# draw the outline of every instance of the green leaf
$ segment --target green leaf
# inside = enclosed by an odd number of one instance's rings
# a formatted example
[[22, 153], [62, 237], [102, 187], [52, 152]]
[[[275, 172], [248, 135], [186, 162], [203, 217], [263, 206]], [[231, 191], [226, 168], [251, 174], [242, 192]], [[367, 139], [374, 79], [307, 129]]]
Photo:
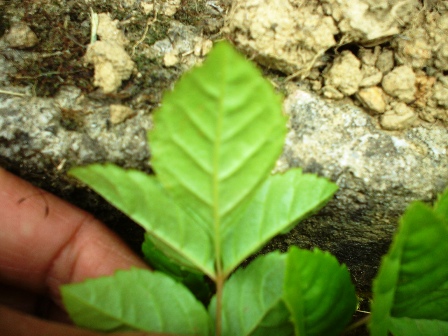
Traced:
[[286, 306], [283, 301], [279, 301], [279, 303], [275, 306], [264, 316], [262, 320], [258, 325], [256, 329], [249, 336], [269, 336], [273, 335], [280, 336], [288, 336], [293, 335], [294, 331], [293, 326], [290, 321], [290, 314]]
[[[142, 251], [145, 261], [150, 265], [152, 269], [162, 272], [168, 275], [172, 278], [176, 280], [181, 282], [183, 278], [194, 272], [194, 270], [190, 270], [185, 267], [183, 267], [176, 263], [162, 252], [161, 250], [157, 249], [155, 244], [152, 241], [151, 236], [146, 232], [144, 236], [144, 241], [142, 245]], [[201, 274], [196, 272], [195, 274]]]
[[162, 272], [177, 281], [183, 284], [194, 294], [197, 299], [207, 306], [213, 294], [209, 284], [205, 280], [204, 274], [202, 274], [178, 265], [169, 258], [152, 243], [152, 239], [149, 234], [145, 234], [145, 239], [142, 245], [142, 250], [145, 259], [152, 269]]
[[[223, 292], [222, 313], [222, 336], [271, 335], [291, 335], [293, 332], [293, 328], [289, 321], [289, 313], [282, 301], [282, 292], [285, 262], [285, 256], [278, 252], [275, 252], [259, 257], [255, 260], [246, 268], [237, 270], [225, 284]], [[209, 309], [210, 315], [214, 319], [216, 307], [216, 301], [214, 297]]]
[[113, 332], [124, 331], [134, 331], [138, 330], [153, 332], [173, 333], [185, 335], [209, 335], [210, 321], [206, 310], [185, 287], [162, 273], [133, 268], [127, 271], [117, 271], [114, 276], [105, 277], [87, 280], [82, 283], [66, 285], [61, 287], [61, 291], [63, 302], [71, 318], [77, 325], [101, 331]]
[[445, 221], [448, 221], [448, 188], [440, 195], [439, 195], [436, 203], [434, 207], [435, 212], [439, 214]]
[[436, 320], [424, 320], [414, 319], [403, 317], [405, 318], [391, 318], [390, 323], [390, 330], [393, 334], [397, 336], [401, 335], [404, 336], [444, 336], [448, 335], [448, 322], [444, 322]]
[[349, 273], [345, 265], [340, 265], [334, 256], [316, 249], [312, 251], [302, 250], [292, 246], [287, 255], [285, 274], [284, 299], [291, 313], [296, 335], [310, 336], [315, 335], [338, 335], [350, 320], [356, 308], [357, 301], [354, 287], [351, 282]]
[[294, 227], [300, 219], [301, 220], [320, 209], [337, 190], [337, 186], [325, 179], [311, 174], [303, 174], [301, 169], [292, 169], [283, 174], [277, 174], [269, 177], [263, 185], [259, 188], [240, 219], [226, 229], [223, 234], [223, 258], [224, 272], [230, 272], [240, 263], [263, 246], [271, 239], [279, 233], [285, 233]]
[[90, 166], [71, 169], [69, 173], [84, 182], [101, 195], [109, 202], [122, 211], [148, 231], [151, 235], [153, 243], [167, 255], [181, 264], [200, 270], [205, 274], [214, 275], [214, 250], [211, 238], [212, 234], [208, 226], [198, 225], [198, 222], [179, 207], [164, 191], [155, 177], [136, 170], [126, 170], [111, 164], [100, 165], [96, 164]]
[[378, 276], [375, 280], [373, 290], [372, 317], [370, 328], [373, 336], [387, 335], [388, 330], [396, 329], [399, 322], [403, 318], [408, 318], [416, 321], [407, 327], [417, 326], [422, 335], [430, 332], [434, 328], [443, 327], [448, 320], [448, 265], [447, 261], [448, 249], [448, 229], [447, 220], [444, 216], [447, 212], [439, 210], [445, 208], [448, 199], [445, 195], [440, 198], [435, 210], [422, 203], [418, 202], [411, 204], [401, 219], [399, 230], [388, 253], [383, 259]]
[[213, 238], [219, 252], [221, 241], [221, 230], [235, 219], [242, 210], [255, 189], [269, 174], [281, 152], [286, 132], [286, 118], [283, 114], [280, 98], [274, 91], [270, 84], [253, 65], [226, 43], [218, 43], [209, 54], [203, 65], [184, 75], [176, 84], [173, 91], [165, 95], [161, 108], [154, 115], [154, 127], [148, 136], [152, 154], [152, 165], [163, 187], [188, 211], [198, 216], [204, 225], [209, 225], [214, 234]]

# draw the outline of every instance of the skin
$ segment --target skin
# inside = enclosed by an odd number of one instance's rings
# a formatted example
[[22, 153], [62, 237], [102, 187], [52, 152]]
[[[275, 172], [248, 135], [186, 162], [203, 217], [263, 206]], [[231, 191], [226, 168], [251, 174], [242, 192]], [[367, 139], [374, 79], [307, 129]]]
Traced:
[[[1, 168], [0, 169], [0, 335], [15, 335], [54, 336], [58, 335], [79, 336], [93, 336], [102, 334], [84, 330], [72, 326], [62, 307], [59, 289], [61, 285], [101, 276], [113, 274], [117, 269], [127, 269], [132, 266], [148, 268], [117, 236], [91, 215], [56, 197], [37, 188]], [[143, 333], [126, 333], [126, 335], [150, 335]]]

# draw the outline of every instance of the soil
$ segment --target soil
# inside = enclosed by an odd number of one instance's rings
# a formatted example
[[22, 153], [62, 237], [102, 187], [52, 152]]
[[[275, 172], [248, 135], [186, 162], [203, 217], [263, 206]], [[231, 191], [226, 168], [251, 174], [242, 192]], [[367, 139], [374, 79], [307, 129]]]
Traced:
[[332, 100], [345, 100], [365, 108], [366, 112], [377, 118], [381, 127], [387, 130], [400, 130], [426, 122], [448, 124], [447, 106], [445, 100], [448, 64], [448, 15], [446, 1], [430, 1], [404, 0], [400, 1], [336, 0], [307, 1], [299, 0], [280, 0], [273, 3], [256, 0], [235, 0], [227, 19], [226, 32], [237, 46], [259, 63], [287, 74], [286, 81], [299, 79], [302, 86]]
[[[103, 106], [111, 106], [110, 123], [121, 123], [138, 111], [149, 113], [160, 104], [162, 93], [169, 88], [182, 73], [201, 61], [210, 49], [213, 41], [225, 38], [256, 62], [279, 90], [287, 95], [292, 86], [315, 92], [330, 100], [358, 105], [377, 120], [378, 126], [386, 130], [401, 130], [423, 124], [430, 128], [433, 123], [448, 126], [448, 5], [446, 1], [430, 0], [375, 1], [322, 0], [318, 1], [280, 0], [274, 2], [255, 0], [172, 0], [168, 1], [130, 0], [103, 1], [51, 0], [0, 0], [0, 94], [23, 96], [55, 97], [63, 87], [75, 86], [86, 96]], [[79, 128], [79, 111], [61, 106], [61, 115], [67, 127]], [[91, 30], [96, 21], [99, 27]]]
[[[264, 67], [265, 73], [286, 93], [291, 82], [330, 99], [357, 104], [378, 119], [379, 125], [386, 130], [400, 130], [426, 122], [448, 124], [448, 46], [448, 6], [445, 1], [383, 1], [373, 4], [367, 0], [348, 1], [338, 0], [305, 1], [297, 0], [282, 0], [272, 4], [260, 0], [208, 1], [152, 1], [136, 0], [83, 2], [66, 0], [21, 0], [21, 6], [16, 6], [16, 1], [0, 0], [0, 62], [5, 72], [0, 78], [0, 88], [14, 87], [13, 92], [27, 88], [30, 95], [52, 97], [65, 85], [76, 85], [84, 94], [101, 98], [117, 97], [132, 109], [153, 109], [160, 101], [162, 92], [170, 86], [181, 73], [201, 60], [211, 47], [212, 41], [223, 38], [231, 40], [241, 50]], [[100, 25], [95, 33], [91, 31], [94, 13], [100, 15]], [[92, 39], [100, 39], [94, 45]]]

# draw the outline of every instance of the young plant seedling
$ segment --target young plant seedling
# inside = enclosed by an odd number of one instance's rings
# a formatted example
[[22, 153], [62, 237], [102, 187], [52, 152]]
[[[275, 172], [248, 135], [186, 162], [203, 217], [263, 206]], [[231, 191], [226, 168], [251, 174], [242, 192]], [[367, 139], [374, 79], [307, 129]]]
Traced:
[[[146, 239], [143, 249], [148, 260], [161, 271], [136, 270], [119, 271], [113, 276], [87, 280], [82, 283], [63, 286], [61, 290], [64, 303], [71, 317], [78, 325], [102, 331], [140, 330], [154, 332], [190, 335], [309, 335], [337, 335], [350, 319], [356, 305], [356, 298], [348, 271], [332, 256], [319, 250], [305, 251], [294, 248], [285, 254], [276, 252], [259, 257], [245, 269], [235, 270], [248, 257], [260, 249], [276, 235], [290, 231], [299, 221], [321, 208], [337, 190], [337, 186], [325, 179], [293, 169], [283, 174], [270, 174], [285, 142], [286, 118], [282, 112], [281, 99], [253, 65], [225, 42], [216, 45], [202, 65], [185, 74], [165, 97], [161, 106], [154, 114], [154, 127], [148, 135], [151, 152], [151, 163], [156, 174], [150, 175], [134, 170], [126, 170], [111, 164], [98, 164], [70, 170], [71, 174], [87, 184], [146, 230]], [[213, 298], [209, 300], [210, 287], [215, 287]], [[215, 285], [209, 286], [206, 277]]]
[[[281, 150], [286, 132], [285, 119], [281, 111], [281, 101], [254, 66], [225, 43], [219, 43], [211, 52], [204, 64], [183, 76], [172, 92], [166, 94], [162, 106], [154, 115], [154, 128], [149, 134], [155, 176], [132, 170], [125, 170], [111, 164], [74, 168], [69, 172], [87, 184], [146, 229], [143, 251], [147, 260], [158, 272], [136, 269], [117, 271], [115, 275], [64, 286], [60, 289], [64, 303], [72, 319], [80, 326], [103, 331], [126, 331], [135, 330], [180, 335], [338, 335], [350, 319], [356, 305], [356, 298], [347, 269], [328, 253], [317, 250], [307, 251], [293, 247], [286, 253], [273, 252], [257, 258], [244, 269], [235, 269], [249, 256], [258, 250], [277, 234], [287, 232], [302, 219], [319, 209], [338, 189], [333, 183], [295, 169], [274, 176], [270, 173]], [[448, 335], [448, 188], [432, 208], [420, 202], [413, 203], [401, 219], [399, 230], [374, 282], [370, 331], [373, 336], [385, 336], [392, 332], [395, 336]]]

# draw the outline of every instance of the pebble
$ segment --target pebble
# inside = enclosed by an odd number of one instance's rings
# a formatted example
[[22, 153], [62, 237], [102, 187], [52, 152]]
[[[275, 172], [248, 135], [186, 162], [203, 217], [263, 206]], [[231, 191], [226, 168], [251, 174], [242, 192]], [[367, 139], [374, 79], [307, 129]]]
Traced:
[[337, 90], [337, 89], [330, 85], [328, 85], [322, 88], [322, 93], [324, 96], [325, 97], [331, 99], [339, 100], [344, 98], [344, 94]]
[[389, 72], [393, 69], [394, 65], [394, 52], [391, 50], [385, 49], [378, 57], [378, 59], [376, 63], [376, 67], [384, 74], [385, 74]]
[[13, 24], [8, 32], [5, 37], [5, 40], [11, 48], [24, 49], [34, 47], [39, 41], [36, 35], [26, 23], [22, 22], [18, 22]]
[[130, 108], [128, 106], [117, 104], [111, 104], [110, 107], [110, 122], [113, 124], [117, 124], [121, 123], [131, 116], [134, 115], [134, 111]]
[[165, 54], [163, 58], [164, 66], [168, 67], [172, 67], [177, 65], [178, 63], [179, 65], [179, 58], [177, 54], [173, 51]]
[[384, 98], [384, 93], [382, 89], [376, 86], [372, 87], [364, 88], [358, 91], [356, 96], [363, 106], [374, 112], [379, 113], [384, 113], [386, 109], [386, 102]]
[[366, 65], [362, 67], [363, 78], [359, 85], [361, 87], [368, 87], [377, 85], [382, 82], [381, 81], [383, 77], [383, 75], [381, 71], [374, 67]]

